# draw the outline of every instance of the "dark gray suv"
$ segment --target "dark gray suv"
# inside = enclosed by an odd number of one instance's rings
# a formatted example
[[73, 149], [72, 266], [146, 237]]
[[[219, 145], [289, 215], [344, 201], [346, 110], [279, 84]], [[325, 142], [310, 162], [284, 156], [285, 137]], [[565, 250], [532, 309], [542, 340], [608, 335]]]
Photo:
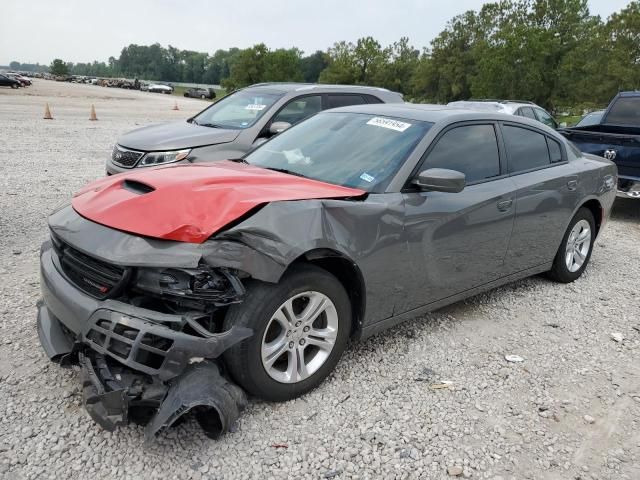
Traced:
[[221, 99], [193, 117], [182, 121], [152, 125], [131, 131], [119, 138], [106, 165], [107, 175], [129, 171], [133, 168], [154, 166], [168, 163], [214, 161], [239, 157], [277, 133], [322, 110], [353, 105], [403, 102], [401, 94], [381, 88], [361, 86], [307, 84], [293, 83], [264, 83], [254, 85], [237, 91]]

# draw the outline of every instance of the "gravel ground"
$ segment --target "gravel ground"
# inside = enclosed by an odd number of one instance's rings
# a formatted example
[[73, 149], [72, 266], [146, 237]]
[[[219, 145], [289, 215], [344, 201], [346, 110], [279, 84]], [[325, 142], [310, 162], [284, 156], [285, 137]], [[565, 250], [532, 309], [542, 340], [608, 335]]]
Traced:
[[[557, 479], [639, 479], [640, 469], [640, 202], [617, 200], [611, 220], [596, 245], [591, 264], [581, 279], [570, 285], [555, 284], [538, 277], [521, 281], [411, 321], [383, 334], [352, 346], [332, 376], [319, 388], [301, 399], [281, 404], [252, 402], [235, 431], [218, 441], [208, 440], [191, 420], [165, 433], [152, 445], [144, 446], [142, 429], [132, 425], [110, 434], [99, 429], [82, 409], [77, 374], [49, 363], [38, 343], [35, 325], [35, 303], [39, 297], [38, 248], [47, 235], [46, 215], [87, 181], [101, 176], [111, 144], [120, 133], [148, 122], [186, 117], [205, 105], [199, 100], [178, 99], [181, 111], [171, 111], [175, 97], [39, 80], [30, 89], [0, 91], [0, 324], [3, 334], [0, 340], [0, 475], [8, 479], [303, 478], [422, 478]], [[55, 121], [41, 120], [45, 102], [50, 104]], [[88, 122], [90, 104], [95, 103], [99, 122]], [[524, 361], [512, 364], [504, 355], [519, 355]]]

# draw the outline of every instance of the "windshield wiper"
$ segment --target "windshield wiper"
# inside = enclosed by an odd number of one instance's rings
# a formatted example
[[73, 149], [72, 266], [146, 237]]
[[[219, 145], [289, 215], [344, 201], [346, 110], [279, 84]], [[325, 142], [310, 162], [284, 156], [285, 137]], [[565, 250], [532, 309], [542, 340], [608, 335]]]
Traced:
[[287, 174], [305, 178], [309, 178], [308, 177], [300, 173], [286, 169], [281, 168], [269, 167], [261, 167], [263, 168], [274, 171]]
[[188, 122], [193, 124], [196, 125], [201, 125], [193, 118], [192, 118], [188, 120]]
[[229, 158], [231, 159], [226, 159], [228, 160], [237, 163], [241, 163], [250, 164], [243, 158]]
[[222, 125], [211, 123], [204, 123], [200, 124], [197, 125], [207, 127], [214, 128], [225, 128], [221, 126]]

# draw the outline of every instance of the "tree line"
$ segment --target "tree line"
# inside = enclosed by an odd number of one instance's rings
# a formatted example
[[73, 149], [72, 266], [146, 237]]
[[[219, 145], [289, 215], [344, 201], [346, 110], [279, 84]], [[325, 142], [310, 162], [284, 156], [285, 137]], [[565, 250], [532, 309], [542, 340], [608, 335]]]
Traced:
[[619, 89], [640, 89], [640, 1], [636, 0], [605, 20], [590, 14], [586, 0], [508, 0], [495, 3], [487, 3], [479, 11], [468, 11], [452, 18], [428, 47], [415, 48], [406, 37], [384, 47], [372, 37], [361, 38], [354, 42], [337, 42], [326, 51], [318, 51], [306, 56], [300, 49], [270, 49], [263, 43], [244, 49], [217, 50], [213, 55], [173, 47], [129, 45], [122, 50], [118, 58], [112, 57], [106, 62], [65, 64], [68, 73], [80, 75], [109, 76], [195, 83], [220, 84], [227, 89], [235, 89], [254, 83], [270, 81], [295, 81], [375, 85], [402, 92], [408, 100], [442, 103], [467, 98], [495, 98], [531, 100], [551, 110], [568, 105], [604, 105]]

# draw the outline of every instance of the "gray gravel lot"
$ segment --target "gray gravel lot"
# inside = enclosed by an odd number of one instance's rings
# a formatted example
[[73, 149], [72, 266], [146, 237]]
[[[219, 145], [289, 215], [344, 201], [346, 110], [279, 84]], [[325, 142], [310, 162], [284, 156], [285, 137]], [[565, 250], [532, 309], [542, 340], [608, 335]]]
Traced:
[[[207, 105], [203, 101], [178, 98], [180, 111], [170, 110], [177, 97], [39, 80], [30, 89], [0, 89], [0, 409], [0, 476], [9, 479], [95, 479], [370, 478], [443, 478], [534, 479], [639, 479], [640, 471], [640, 201], [617, 200], [611, 220], [597, 243], [586, 275], [572, 285], [559, 285], [535, 276], [414, 320], [350, 348], [335, 372], [321, 387], [300, 399], [282, 404], [252, 403], [239, 422], [238, 429], [217, 442], [206, 439], [195, 422], [185, 422], [144, 447], [142, 429], [133, 425], [108, 434], [95, 425], [83, 410], [77, 375], [50, 363], [39, 345], [35, 325], [35, 304], [39, 297], [38, 250], [47, 235], [47, 214], [85, 183], [103, 175], [104, 162], [116, 137], [129, 129], [155, 121], [184, 118]], [[55, 121], [41, 120], [45, 103], [49, 101]], [[99, 122], [88, 122], [90, 104], [95, 103]], [[517, 364], [504, 360], [510, 353], [524, 358]], [[624, 336], [620, 343], [612, 338], [612, 332]]]

